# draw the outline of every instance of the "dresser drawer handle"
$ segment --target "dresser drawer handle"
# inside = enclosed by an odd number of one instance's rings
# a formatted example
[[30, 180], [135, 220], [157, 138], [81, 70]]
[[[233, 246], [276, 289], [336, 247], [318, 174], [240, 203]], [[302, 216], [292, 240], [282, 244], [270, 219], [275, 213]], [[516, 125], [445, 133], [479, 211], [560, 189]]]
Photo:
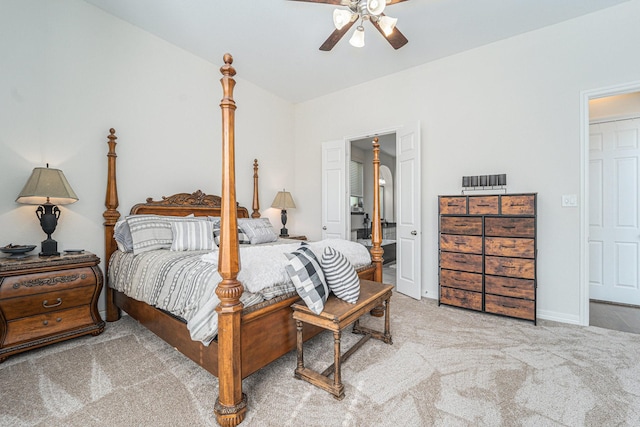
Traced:
[[507, 308], [516, 309], [520, 307], [516, 306], [515, 306], [507, 304], [502, 304], [503, 307]]
[[512, 225], [503, 225], [502, 228], [507, 229], [513, 229], [517, 227], [513, 225]]
[[522, 207], [527, 205], [523, 203], [522, 203], [511, 203], [510, 206], [513, 207]]
[[501, 287], [509, 289], [514, 289], [517, 287], [513, 285], [504, 285]]
[[501, 245], [501, 248], [510, 249], [517, 247], [514, 245]]
[[53, 304], [48, 304], [48, 300], [44, 300], [42, 304], [44, 308], [52, 308], [60, 306], [62, 304], [62, 300], [61, 298], [57, 298], [56, 302]]
[[482, 207], [490, 207], [493, 205], [489, 204], [477, 204], [477, 206]]
[[457, 207], [460, 206], [457, 202], [448, 202], [447, 206]]
[[48, 323], [48, 320], [44, 320], [43, 323], [43, 325], [48, 325], [49, 321]]
[[502, 265], [501, 268], [513, 269], [517, 267], [514, 266], [506, 265]]

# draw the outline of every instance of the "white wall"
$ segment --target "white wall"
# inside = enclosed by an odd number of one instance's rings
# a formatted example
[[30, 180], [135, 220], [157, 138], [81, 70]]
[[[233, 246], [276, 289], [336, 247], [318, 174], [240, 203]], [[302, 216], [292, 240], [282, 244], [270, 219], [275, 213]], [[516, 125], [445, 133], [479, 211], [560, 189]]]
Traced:
[[[80, 199], [77, 203], [61, 207], [62, 213], [53, 238], [59, 242], [59, 249], [83, 248], [104, 257], [102, 217], [105, 207], [107, 135], [110, 126], [117, 130], [117, 170], [119, 185], [120, 212], [125, 215], [132, 205], [151, 197], [158, 199], [164, 195], [201, 190], [209, 194], [220, 194], [221, 115], [219, 105], [222, 95], [219, 70], [224, 52], [219, 52], [220, 64], [210, 64], [82, 1], [3, 0], [0, 16], [0, 169], [3, 175], [0, 190], [0, 244], [38, 244], [45, 237], [35, 215], [35, 206], [20, 205], [14, 202], [34, 167], [46, 165], [62, 169]], [[238, 73], [236, 91], [236, 184], [239, 203], [251, 209], [253, 182], [253, 159], [258, 157], [261, 167], [261, 211], [280, 227], [279, 211], [269, 208], [276, 191], [294, 181], [293, 171], [280, 165], [293, 163], [293, 106], [242, 79], [243, 64], [241, 58], [234, 63]], [[290, 226], [295, 229], [296, 218], [292, 215]]]
[[[640, 44], [640, 1], [633, 0], [621, 5], [440, 60], [298, 105], [295, 112], [296, 176], [320, 177], [321, 142], [370, 133], [376, 130], [420, 121], [422, 142], [422, 176], [423, 296], [438, 298], [437, 194], [460, 193], [460, 176], [492, 173], [507, 173], [509, 192], [538, 192], [538, 312], [540, 317], [570, 322], [579, 321], [579, 208], [561, 208], [561, 194], [580, 194], [580, 91], [637, 80], [640, 72], [640, 56], [634, 54]], [[320, 236], [320, 179], [297, 180], [296, 192], [304, 221], [297, 229], [313, 239]], [[367, 110], [353, 121], [353, 111]]]

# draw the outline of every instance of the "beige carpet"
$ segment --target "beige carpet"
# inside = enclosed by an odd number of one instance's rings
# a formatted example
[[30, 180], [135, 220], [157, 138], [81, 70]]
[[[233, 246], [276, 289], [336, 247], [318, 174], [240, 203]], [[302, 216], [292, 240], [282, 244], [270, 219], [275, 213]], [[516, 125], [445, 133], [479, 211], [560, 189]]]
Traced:
[[[640, 425], [640, 335], [540, 321], [537, 327], [530, 323], [446, 307], [429, 300], [417, 301], [395, 294], [392, 300], [392, 347], [372, 339], [342, 366], [346, 397], [340, 402], [308, 383], [293, 379], [296, 356], [292, 352], [243, 381], [250, 405], [243, 426], [605, 426]], [[217, 393], [215, 379], [129, 318], [109, 324], [101, 336], [81, 338], [9, 358], [0, 368], [0, 426], [214, 426], [213, 403]], [[322, 371], [332, 360], [332, 335], [323, 334], [304, 347], [307, 365]], [[367, 319], [367, 324], [376, 327], [380, 319]], [[347, 332], [345, 348], [355, 339]]]

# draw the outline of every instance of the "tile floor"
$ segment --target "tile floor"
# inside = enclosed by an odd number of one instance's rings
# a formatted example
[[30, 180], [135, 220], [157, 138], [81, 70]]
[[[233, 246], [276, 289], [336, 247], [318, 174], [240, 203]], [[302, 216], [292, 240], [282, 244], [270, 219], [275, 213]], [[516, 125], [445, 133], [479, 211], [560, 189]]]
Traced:
[[590, 301], [589, 314], [590, 312], [590, 325], [615, 330], [640, 334], [640, 307], [619, 305], [596, 301]]

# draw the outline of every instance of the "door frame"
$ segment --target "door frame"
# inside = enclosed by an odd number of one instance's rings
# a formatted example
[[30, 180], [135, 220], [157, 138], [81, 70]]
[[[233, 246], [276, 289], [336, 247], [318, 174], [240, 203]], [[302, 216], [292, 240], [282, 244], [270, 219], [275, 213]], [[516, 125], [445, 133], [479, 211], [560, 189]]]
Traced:
[[579, 293], [579, 324], [589, 326], [589, 208], [589, 162], [590, 158], [589, 151], [589, 100], [635, 92], [640, 92], [640, 80], [628, 83], [582, 91], [580, 93], [580, 191], [579, 220], [580, 224], [579, 243], [579, 282], [580, 286]]

